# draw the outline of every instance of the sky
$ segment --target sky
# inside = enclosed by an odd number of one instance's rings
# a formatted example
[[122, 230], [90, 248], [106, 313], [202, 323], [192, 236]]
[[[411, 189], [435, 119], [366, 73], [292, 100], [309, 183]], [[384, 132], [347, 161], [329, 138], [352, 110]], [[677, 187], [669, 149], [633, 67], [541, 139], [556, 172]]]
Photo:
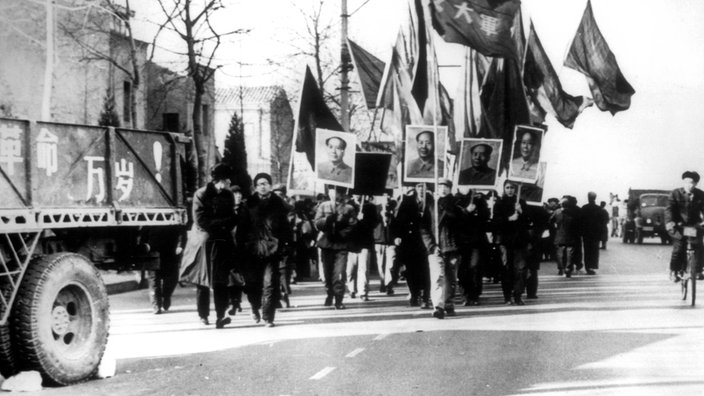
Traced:
[[[704, 17], [704, 2], [700, 0], [592, 0], [594, 16], [624, 75], [636, 91], [629, 110], [612, 115], [593, 106], [581, 113], [572, 130], [564, 128], [548, 114], [546, 121], [548, 128], [541, 157], [548, 162], [544, 200], [551, 196], [574, 195], [583, 203], [588, 191], [596, 191], [599, 200], [608, 200], [608, 193], [618, 193], [622, 198], [630, 187], [671, 189], [679, 186], [681, 172], [694, 169], [704, 175], [704, 111], [699, 108], [704, 101], [704, 28], [700, 25]], [[217, 56], [224, 67], [215, 78], [217, 86], [282, 83], [303, 70], [301, 65], [285, 61], [291, 52], [296, 33], [303, 30], [303, 19], [297, 8], [306, 9], [316, 2], [309, 0], [278, 0], [274, 3], [243, 0], [229, 0], [221, 23], [230, 26], [252, 28], [249, 34], [229, 39]], [[561, 66], [586, 5], [586, 0], [522, 0], [522, 7], [525, 29], [531, 19], [566, 91], [571, 94], [591, 96], [583, 75]], [[348, 0], [350, 38], [385, 61], [405, 15], [406, 0]], [[459, 67], [463, 46], [441, 42], [437, 45], [443, 83], [454, 98], [458, 88]], [[284, 67], [269, 67], [267, 59], [284, 60]], [[333, 7], [326, 16], [332, 20], [338, 18], [339, 10]], [[332, 45], [333, 55], [339, 54], [339, 40]], [[326, 0], [327, 6], [340, 4], [334, 0]]]

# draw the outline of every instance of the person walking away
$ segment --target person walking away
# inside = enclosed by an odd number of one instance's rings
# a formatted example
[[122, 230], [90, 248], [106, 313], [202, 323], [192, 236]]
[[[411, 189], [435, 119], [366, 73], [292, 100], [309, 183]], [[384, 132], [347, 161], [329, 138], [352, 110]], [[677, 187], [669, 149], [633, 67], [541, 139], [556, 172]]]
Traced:
[[225, 316], [229, 300], [227, 284], [234, 259], [235, 246], [231, 234], [237, 220], [234, 210], [234, 197], [230, 187], [231, 170], [227, 165], [220, 163], [211, 168], [211, 182], [194, 192], [193, 205], [193, 214], [194, 224], [189, 236], [189, 240], [184, 251], [181, 266], [180, 280], [197, 286], [197, 310], [202, 324], [209, 325], [210, 288], [212, 287], [216, 316], [216, 328], [220, 329], [231, 322], [230, 318]]
[[[284, 302], [286, 308], [290, 307], [289, 295], [291, 294], [291, 289], [290, 285], [295, 266], [295, 259], [294, 257], [295, 251], [294, 247], [296, 243], [296, 217], [294, 209], [294, 201], [289, 199], [285, 185], [278, 183], [272, 187], [272, 192], [282, 199], [287, 211], [287, 217], [291, 231], [292, 238], [291, 245], [292, 248], [286, 250], [279, 264], [280, 278], [280, 301]], [[278, 308], [282, 307], [280, 302]]]
[[580, 226], [579, 211], [573, 198], [569, 196], [563, 196], [561, 202], [561, 208], [555, 211], [550, 221], [555, 230], [555, 235], [556, 257], [558, 269], [558, 275], [564, 275], [569, 278], [577, 265], [577, 251], [580, 235]]
[[171, 306], [171, 298], [177, 284], [179, 276], [179, 264], [181, 259], [182, 245], [185, 240], [185, 229], [179, 226], [176, 230], [171, 227], [149, 227], [145, 229], [142, 235], [142, 241], [149, 245], [151, 251], [159, 252], [159, 268], [148, 271], [147, 276], [150, 292], [150, 301], [152, 308], [154, 314], [160, 314], [169, 310]]
[[[672, 191], [668, 199], [668, 204], [665, 210], [665, 220], [666, 228], [673, 240], [673, 246], [670, 264], [670, 276], [672, 281], [677, 282], [681, 281], [681, 273], [685, 270], [687, 263], [686, 251], [687, 245], [687, 240], [683, 232], [685, 226], [700, 226], [704, 218], [704, 192], [696, 187], [700, 179], [699, 173], [692, 171], [687, 171], [682, 174], [682, 187]], [[694, 245], [699, 280], [704, 279], [704, 273], [702, 273], [702, 228], [698, 227]]]
[[348, 253], [350, 246], [350, 239], [353, 228], [357, 221], [356, 214], [354, 208], [345, 202], [344, 188], [328, 185], [327, 190], [330, 200], [319, 203], [314, 220], [315, 226], [321, 232], [318, 240], [327, 296], [324, 305], [333, 306], [333, 298], [336, 309], [345, 309], [343, 302], [346, 284], [346, 269]]
[[588, 275], [595, 275], [596, 271], [599, 267], [599, 249], [602, 237], [603, 228], [603, 219], [602, 208], [595, 203], [596, 199], [596, 192], [588, 192], [588, 203], [582, 206], [581, 216], [582, 232], [582, 236], [585, 268]]
[[266, 173], [258, 173], [253, 180], [255, 193], [247, 201], [246, 206], [249, 217], [248, 237], [249, 267], [245, 281], [245, 290], [252, 309], [252, 317], [256, 324], [263, 318], [266, 327], [273, 327], [280, 294], [280, 273], [279, 269], [280, 261], [288, 252], [292, 239], [292, 230], [288, 217], [289, 209], [282, 199], [272, 192], [272, 180], [270, 175]]
[[609, 213], [606, 207], [606, 202], [601, 200], [600, 204], [602, 220], [601, 248], [599, 249], [606, 250], [609, 237], [609, 232], [608, 227], [610, 220]]

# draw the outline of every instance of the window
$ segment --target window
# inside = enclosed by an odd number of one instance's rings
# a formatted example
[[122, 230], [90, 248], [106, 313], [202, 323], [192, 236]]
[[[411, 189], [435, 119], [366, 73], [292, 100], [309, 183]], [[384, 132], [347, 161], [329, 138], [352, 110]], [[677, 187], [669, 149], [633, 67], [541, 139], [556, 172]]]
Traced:
[[123, 120], [126, 124], [131, 122], [131, 114], [130, 109], [131, 97], [132, 93], [131, 82], [127, 81], [123, 81]]
[[162, 118], [162, 130], [172, 132], [179, 132], [179, 113], [163, 113]]

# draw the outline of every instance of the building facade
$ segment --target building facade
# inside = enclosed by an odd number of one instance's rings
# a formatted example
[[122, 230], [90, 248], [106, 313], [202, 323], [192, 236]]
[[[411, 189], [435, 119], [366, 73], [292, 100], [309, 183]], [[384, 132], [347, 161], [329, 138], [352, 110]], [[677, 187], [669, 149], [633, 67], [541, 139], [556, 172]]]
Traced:
[[215, 102], [215, 143], [218, 149], [222, 152], [232, 116], [236, 112], [241, 118], [244, 128], [248, 173], [253, 176], [261, 172], [271, 173], [274, 183], [285, 183], [288, 174], [294, 123], [292, 110], [287, 95], [281, 86], [263, 86], [261, 87], [240, 87], [220, 88], [216, 89]]

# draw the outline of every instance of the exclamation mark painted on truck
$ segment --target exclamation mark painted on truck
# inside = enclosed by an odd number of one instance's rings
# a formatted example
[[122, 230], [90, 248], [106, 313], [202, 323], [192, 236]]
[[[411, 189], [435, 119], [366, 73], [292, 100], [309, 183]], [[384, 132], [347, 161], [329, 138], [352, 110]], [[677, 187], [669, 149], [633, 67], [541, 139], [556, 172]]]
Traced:
[[154, 157], [156, 168], [156, 176], [155, 176], [158, 182], [161, 183], [162, 181], [162, 177], [160, 171], [161, 171], [162, 155], [162, 147], [161, 143], [157, 141], [158, 142], [154, 142], [153, 147]]

